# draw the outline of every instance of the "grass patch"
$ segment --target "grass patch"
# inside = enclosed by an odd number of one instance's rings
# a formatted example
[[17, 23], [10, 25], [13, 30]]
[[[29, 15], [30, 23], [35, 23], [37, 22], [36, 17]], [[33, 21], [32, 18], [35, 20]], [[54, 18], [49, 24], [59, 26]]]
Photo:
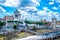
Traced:
[[44, 33], [48, 33], [53, 31], [49, 29], [42, 29], [35, 31], [41, 34]]
[[4, 36], [2, 35], [0, 35], [0, 40], [3, 40]]
[[23, 38], [28, 36], [32, 36], [32, 34], [25, 32], [21, 32], [17, 35], [18, 37], [16, 38]]

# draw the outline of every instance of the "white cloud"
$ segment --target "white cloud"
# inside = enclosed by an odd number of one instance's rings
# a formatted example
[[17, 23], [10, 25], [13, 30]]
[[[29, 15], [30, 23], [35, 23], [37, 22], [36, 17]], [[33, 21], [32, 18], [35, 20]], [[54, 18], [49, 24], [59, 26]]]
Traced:
[[60, 3], [60, 0], [50, 0], [50, 1], [58, 3]]
[[60, 8], [60, 5], [59, 6]]
[[40, 21], [40, 18], [38, 16], [32, 15], [29, 17], [27, 18], [34, 21]]
[[[52, 15], [56, 15], [54, 16], [58, 17], [58, 14], [55, 14], [57, 13], [52, 11], [46, 7], [43, 7], [43, 10], [39, 10], [39, 12], [38, 9], [35, 7], [40, 6], [40, 3], [38, 3], [42, 0], [5, 0], [7, 1], [3, 3], [3, 5], [12, 7], [16, 7], [20, 9], [17, 10], [19, 10], [21, 14], [23, 19], [27, 18], [31, 20], [40, 20], [40, 18], [38, 17], [41, 16], [43, 17], [43, 15], [45, 19], [46, 18], [52, 17]], [[49, 6], [50, 5], [54, 4], [54, 0], [51, 0], [51, 2], [49, 2]], [[36, 13], [33, 13], [35, 11], [37, 11], [37, 13], [39, 16], [38, 16], [33, 15]], [[54, 11], [55, 10], [59, 9], [57, 7], [53, 7]], [[29, 12], [33, 11], [32, 12], [32, 16], [28, 11], [31, 11]], [[5, 13], [8, 15], [10, 15], [10, 13]], [[47, 12], [48, 11], [50, 12]]]
[[20, 13], [23, 18], [23, 20], [26, 20], [24, 19], [28, 17], [31, 16], [28, 12], [18, 9]]
[[[27, 11], [34, 12], [39, 10], [35, 7], [40, 6], [40, 2], [39, 4], [40, 0], [6, 0], [4, 3], [0, 3], [1, 4], [5, 6], [16, 7], [18, 10], [18, 7], [21, 14], [24, 18], [24, 19], [27, 18], [29, 18], [29, 16], [31, 20], [32, 17], [34, 19], [35, 18], [39, 18], [37, 16], [33, 16]], [[4, 14], [10, 15], [10, 13], [6, 13]], [[22, 11], [22, 9], [23, 9], [23, 10]]]
[[54, 4], [54, 2], [49, 2], [49, 6], [50, 5]]
[[40, 19], [39, 17], [34, 15], [34, 13], [32, 13], [32, 15], [29, 13], [25, 11], [18, 9], [23, 18], [24, 21], [26, 17], [29, 21], [30, 20], [36, 21]]
[[53, 1], [55, 0], [51, 0], [49, 1]]
[[4, 15], [0, 14], [0, 18], [3, 18], [3, 16]]
[[32, 2], [39, 6], [40, 6], [40, 2], [39, 4], [40, 0], [31, 0]]
[[8, 13], [4, 8], [0, 6], [0, 17], [2, 18], [7, 15], [11, 15], [13, 14]]
[[34, 7], [25, 7], [28, 9], [35, 10], [39, 10], [37, 8], [33, 6]]
[[51, 17], [52, 15], [52, 13], [50, 13], [49, 12], [48, 17]]
[[56, 2], [60, 3], [60, 0], [56, 0]]
[[13, 15], [11, 14], [7, 12], [6, 11], [5, 15]]
[[6, 12], [6, 10], [0, 6], [0, 10], [3, 12]]
[[28, 7], [30, 6], [24, 8], [20, 8], [21, 10], [28, 11], [38, 11], [38, 10], [36, 7], [32, 6]]
[[57, 7], [52, 7], [52, 9], [57, 10], [59, 8]]
[[25, 6], [23, 7], [28, 6], [35, 6], [35, 7], [40, 5], [39, 1], [40, 3], [40, 0], [5, 0], [2, 4], [0, 1], [0, 4], [7, 6], [14, 7], [16, 7]]
[[[51, 19], [54, 15], [57, 19], [59, 17], [59, 13], [58, 15], [59, 12], [54, 12], [50, 10], [46, 7], [44, 7], [43, 10], [38, 11], [37, 13], [40, 17], [47, 20], [51, 20]], [[42, 16], [43, 17], [41, 17], [41, 16]]]
[[35, 7], [40, 6], [40, 0], [23, 0], [19, 1], [21, 2], [19, 6], [19, 8], [24, 7], [22, 8], [29, 7]]
[[59, 12], [55, 12], [51, 11], [49, 12], [48, 13], [48, 17], [53, 17], [53, 16], [57, 17], [58, 13]]
[[45, 11], [49, 10], [47, 11], [50, 11], [47, 7], [43, 7], [43, 10]]
[[18, 7], [20, 2], [18, 1], [20, 0], [8, 0], [10, 1], [6, 0], [5, 5], [8, 6]]
[[45, 16], [46, 15], [46, 11], [42, 10], [40, 10], [40, 12], [39, 10], [37, 14], [40, 15]]
[[44, 11], [45, 10], [49, 9], [47, 7], [43, 7]]
[[41, 4], [39, 2], [42, 0], [5, 0], [7, 1], [1, 4], [3, 5], [13, 7], [18, 7], [16, 8], [23, 9], [25, 11], [29, 11], [33, 12], [38, 10], [39, 9], [35, 8]]
[[43, 10], [38, 11], [37, 14], [39, 15], [46, 16], [48, 12], [46, 11], [50, 11], [47, 7], [43, 7]]
[[7, 6], [14, 7], [18, 7], [20, 2], [18, 1], [20, 0], [5, 0], [5, 2], [4, 3], [0, 3], [1, 4]]

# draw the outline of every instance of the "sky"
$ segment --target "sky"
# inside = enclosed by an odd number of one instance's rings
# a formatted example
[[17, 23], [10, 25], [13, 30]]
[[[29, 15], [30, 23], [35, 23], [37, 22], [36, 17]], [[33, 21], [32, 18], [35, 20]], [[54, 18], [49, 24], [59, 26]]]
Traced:
[[59, 19], [60, 21], [60, 0], [0, 0], [0, 18], [3, 18], [5, 16], [9, 16], [13, 15], [15, 10], [16, 10], [17, 8], [20, 13], [23, 19], [25, 19], [25, 18], [29, 20], [38, 21], [41, 19], [45, 19], [49, 21], [52, 19], [50, 18], [56, 17], [58, 21]]

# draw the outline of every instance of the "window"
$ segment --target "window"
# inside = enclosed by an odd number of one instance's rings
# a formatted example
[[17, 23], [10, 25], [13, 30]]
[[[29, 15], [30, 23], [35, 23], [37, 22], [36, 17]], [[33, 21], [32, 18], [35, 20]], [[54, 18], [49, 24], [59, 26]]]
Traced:
[[15, 18], [18, 18], [18, 15], [15, 15]]

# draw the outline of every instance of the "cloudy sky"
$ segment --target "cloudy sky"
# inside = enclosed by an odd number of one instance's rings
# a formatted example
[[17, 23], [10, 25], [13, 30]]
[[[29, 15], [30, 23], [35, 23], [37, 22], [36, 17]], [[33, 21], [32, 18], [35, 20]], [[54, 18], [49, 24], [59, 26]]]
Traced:
[[34, 21], [42, 19], [51, 20], [52, 17], [53, 19], [54, 15], [59, 21], [60, 19], [60, 0], [0, 0], [0, 18], [4, 18], [2, 17], [9, 15], [13, 15], [15, 10], [18, 9], [24, 20], [26, 18], [30, 20], [36, 20]]

